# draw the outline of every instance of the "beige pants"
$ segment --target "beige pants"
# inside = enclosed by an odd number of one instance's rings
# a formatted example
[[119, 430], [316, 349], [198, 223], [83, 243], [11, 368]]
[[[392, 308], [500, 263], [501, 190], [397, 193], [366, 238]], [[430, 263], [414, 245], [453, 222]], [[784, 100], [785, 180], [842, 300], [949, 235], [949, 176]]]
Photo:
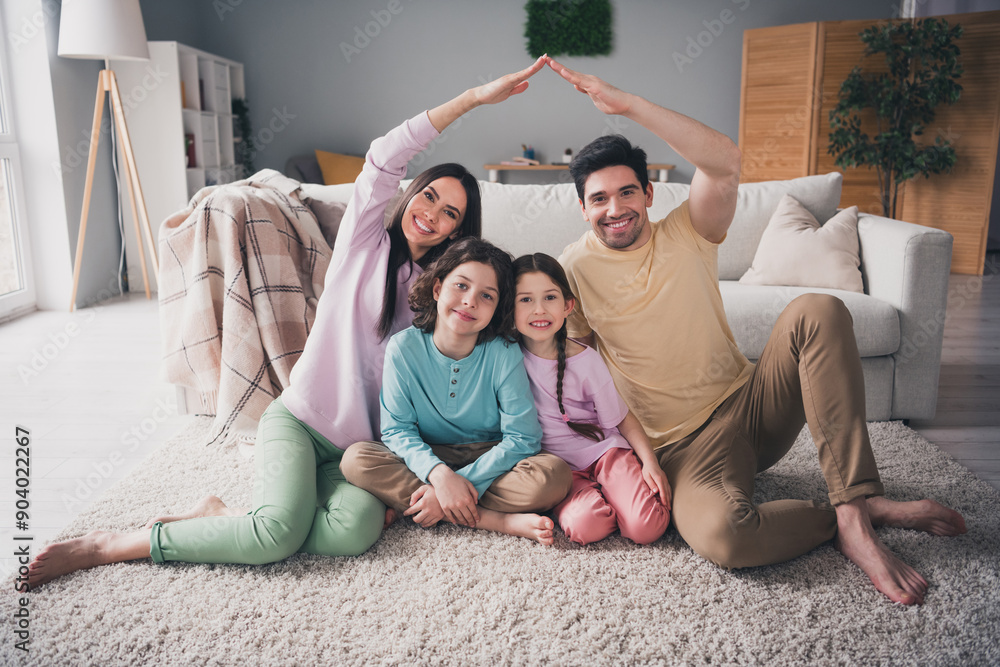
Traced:
[[[547, 511], [556, 505], [568, 494], [572, 481], [572, 474], [568, 465], [558, 457], [547, 453], [541, 453], [519, 461], [509, 472], [498, 477], [479, 499], [479, 505], [487, 509], [510, 513]], [[369, 492], [387, 505], [403, 512], [409, 507], [412, 494], [425, 484], [406, 465], [404, 461], [380, 442], [366, 441], [353, 444], [348, 448], [341, 462], [341, 470], [350, 483]], [[476, 460], [494, 446], [496, 441], [457, 445], [430, 445], [434, 454], [453, 470], [461, 468]]]
[[806, 294], [791, 302], [779, 317], [761, 357], [747, 383], [723, 403], [703, 426], [687, 437], [656, 451], [673, 489], [673, 519], [680, 534], [697, 553], [722, 567], [735, 568], [770, 564], [792, 559], [835, 537], [836, 517], [832, 505], [802, 500], [780, 500], [753, 505], [754, 475], [772, 466], [787, 453], [805, 422], [809, 424], [833, 505], [883, 492], [866, 428], [864, 382], [850, 314], [841, 300], [828, 295]]

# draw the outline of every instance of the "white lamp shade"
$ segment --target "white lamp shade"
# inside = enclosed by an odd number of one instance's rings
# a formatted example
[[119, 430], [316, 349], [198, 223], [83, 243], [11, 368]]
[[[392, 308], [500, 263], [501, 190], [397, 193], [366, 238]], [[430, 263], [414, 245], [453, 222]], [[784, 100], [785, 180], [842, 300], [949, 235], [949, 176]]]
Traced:
[[58, 49], [58, 56], [70, 58], [91, 59], [149, 60], [148, 45], [140, 8], [139, 0], [63, 0], [61, 8]]

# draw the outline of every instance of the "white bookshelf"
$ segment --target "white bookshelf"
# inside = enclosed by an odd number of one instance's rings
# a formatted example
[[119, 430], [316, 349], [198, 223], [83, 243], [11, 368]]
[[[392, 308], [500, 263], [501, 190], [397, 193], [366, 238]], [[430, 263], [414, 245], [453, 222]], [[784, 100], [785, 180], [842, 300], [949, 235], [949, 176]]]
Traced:
[[[149, 41], [150, 61], [113, 61], [112, 66], [117, 76], [151, 226], [155, 236], [164, 219], [185, 207], [192, 196], [202, 187], [236, 180], [234, 117], [231, 111], [231, 100], [245, 97], [243, 64], [172, 41]], [[142, 272], [126, 189], [122, 198], [128, 278], [131, 290], [142, 290]], [[187, 136], [193, 137], [193, 164], [188, 159]], [[147, 256], [147, 267], [154, 289], [155, 279]]]

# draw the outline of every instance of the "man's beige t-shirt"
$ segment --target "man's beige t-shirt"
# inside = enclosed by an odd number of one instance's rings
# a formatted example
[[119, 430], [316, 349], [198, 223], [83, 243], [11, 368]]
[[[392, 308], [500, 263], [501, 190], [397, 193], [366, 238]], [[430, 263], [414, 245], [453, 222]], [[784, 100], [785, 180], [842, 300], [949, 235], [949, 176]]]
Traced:
[[675, 442], [702, 426], [718, 405], [747, 381], [753, 366], [738, 349], [727, 321], [718, 284], [718, 246], [701, 237], [692, 227], [687, 200], [661, 221], [652, 223], [652, 238], [642, 247], [628, 252], [606, 248], [591, 230], [565, 249], [559, 260], [579, 301], [567, 324], [570, 337], [583, 337], [593, 332], [596, 344], [625, 402], [642, 423], [655, 448]]

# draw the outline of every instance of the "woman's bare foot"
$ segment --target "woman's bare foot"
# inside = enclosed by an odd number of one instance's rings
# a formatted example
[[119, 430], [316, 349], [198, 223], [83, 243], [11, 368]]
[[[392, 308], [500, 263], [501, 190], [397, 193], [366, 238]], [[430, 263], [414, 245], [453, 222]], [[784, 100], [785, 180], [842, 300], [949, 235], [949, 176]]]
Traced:
[[892, 501], [880, 496], [874, 496], [866, 499], [872, 525], [898, 527], [918, 530], [939, 536], [957, 536], [967, 532], [965, 521], [961, 514], [932, 500], [924, 500], [904, 502]]
[[860, 498], [837, 507], [838, 530], [833, 545], [868, 576], [876, 588], [891, 600], [905, 605], [922, 604], [928, 585], [925, 579], [911, 567], [901, 561], [884, 546], [875, 533], [867, 509], [866, 499]]
[[168, 523], [176, 521], [197, 518], [221, 516], [243, 516], [249, 512], [244, 508], [230, 508], [218, 497], [214, 495], [208, 495], [202, 499], [190, 509], [180, 514], [160, 516], [149, 520], [144, 527], [151, 528], [156, 522]]
[[81, 537], [48, 545], [41, 551], [29, 565], [28, 582], [31, 590], [60, 576], [99, 565], [138, 559], [150, 556], [149, 531], [143, 530], [135, 533], [119, 534], [102, 531], [93, 531]]
[[546, 546], [552, 545], [554, 541], [553, 535], [554, 523], [550, 518], [531, 513], [505, 513], [486, 509], [479, 507], [480, 520], [476, 527], [482, 529], [500, 533], [528, 538]]

